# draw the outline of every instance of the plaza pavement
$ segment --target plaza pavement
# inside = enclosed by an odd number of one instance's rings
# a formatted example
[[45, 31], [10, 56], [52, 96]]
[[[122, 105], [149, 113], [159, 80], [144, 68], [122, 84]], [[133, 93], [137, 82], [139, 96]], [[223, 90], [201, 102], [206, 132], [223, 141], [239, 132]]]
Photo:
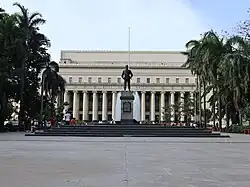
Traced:
[[194, 187], [250, 187], [250, 136], [244, 135], [231, 135], [231, 138], [148, 138], [134, 138], [130, 137], [114, 138], [58, 137], [26, 137], [21, 133], [10, 133], [6, 134], [0, 134], [0, 187], [74, 187], [78, 186], [87, 187]]

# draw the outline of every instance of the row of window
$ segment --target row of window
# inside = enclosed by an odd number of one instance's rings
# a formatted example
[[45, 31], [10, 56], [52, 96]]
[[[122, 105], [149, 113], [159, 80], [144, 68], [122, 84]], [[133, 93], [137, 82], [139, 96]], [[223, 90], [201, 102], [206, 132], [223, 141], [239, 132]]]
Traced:
[[[146, 83], [151, 83], [151, 78], [146, 78]], [[92, 77], [88, 77], [88, 83], [92, 83]], [[82, 83], [83, 80], [82, 77], [79, 77], [78, 82], [81, 83]], [[102, 83], [102, 78], [100, 77], [98, 77], [98, 83]], [[121, 83], [121, 79], [119, 76], [117, 79], [117, 83]], [[141, 83], [141, 79], [139, 78], [137, 78], [136, 81], [137, 83]], [[185, 81], [186, 84], [189, 84], [189, 78], [186, 78]], [[160, 83], [160, 78], [156, 78], [156, 83]], [[181, 81], [180, 80], [179, 78], [176, 78], [176, 82], [177, 84]], [[69, 83], [72, 83], [72, 77], [69, 77]], [[166, 83], [168, 84], [170, 79], [168, 78], [166, 78]], [[108, 81], [108, 83], [111, 83], [111, 79], [109, 76]]]

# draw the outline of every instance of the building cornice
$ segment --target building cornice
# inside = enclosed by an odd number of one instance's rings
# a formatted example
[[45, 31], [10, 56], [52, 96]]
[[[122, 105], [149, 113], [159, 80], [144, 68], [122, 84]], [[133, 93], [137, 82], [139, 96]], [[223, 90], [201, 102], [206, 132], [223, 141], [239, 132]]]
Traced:
[[[124, 65], [122, 66], [112, 66], [112, 63], [110, 66], [96, 65], [89, 65], [73, 64], [59, 64], [60, 68], [61, 69], [68, 68], [75, 69], [80, 68], [97, 69], [101, 69], [99, 68], [106, 69], [124, 69]], [[129, 66], [131, 70], [132, 69], [171, 69], [178, 70], [189, 69], [185, 67], [173, 66]]]
[[[125, 50], [61, 50], [61, 53], [128, 53], [129, 51]], [[131, 55], [132, 54], [182, 54], [185, 52], [183, 51], [166, 51], [162, 50], [161, 52], [161, 50], [157, 51], [149, 50], [136, 50], [134, 51], [130, 51]]]

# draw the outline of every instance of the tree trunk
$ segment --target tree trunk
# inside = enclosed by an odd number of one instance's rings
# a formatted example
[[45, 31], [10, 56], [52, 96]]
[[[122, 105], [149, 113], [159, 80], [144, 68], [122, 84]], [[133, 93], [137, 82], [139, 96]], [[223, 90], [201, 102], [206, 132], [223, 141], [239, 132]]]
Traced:
[[240, 108], [238, 112], [239, 114], [239, 125], [242, 125], [242, 115], [240, 110]]
[[242, 125], [242, 116], [239, 104], [238, 103], [239, 100], [237, 95], [236, 94], [235, 90], [234, 93], [233, 98], [234, 96], [233, 100], [235, 108], [238, 113], [239, 123], [239, 125]]
[[2, 102], [3, 98], [0, 102], [0, 132], [4, 132], [4, 122], [5, 120], [3, 115], [3, 111], [4, 109], [3, 108], [4, 106]]
[[[22, 74], [21, 73], [20, 89], [20, 109], [18, 117], [19, 122], [19, 126], [20, 125], [24, 123], [24, 82], [25, 66], [25, 60], [22, 60], [21, 68]], [[25, 132], [25, 127], [24, 130]]]
[[6, 104], [7, 100], [6, 95], [3, 91], [2, 97], [1, 95], [0, 106], [0, 132], [4, 132], [4, 125], [5, 117], [7, 116], [4, 116], [4, 112], [6, 109]]
[[240, 108], [238, 113], [239, 115], [239, 125], [242, 125], [242, 115], [240, 110]]
[[43, 96], [44, 90], [44, 77], [42, 74], [42, 78], [41, 91], [41, 103], [40, 114], [42, 117], [43, 113], [43, 108], [44, 100]]
[[201, 78], [199, 75], [199, 121], [198, 119], [199, 123], [200, 127], [202, 124], [202, 110], [201, 95]]
[[194, 105], [194, 111], [195, 123], [197, 123], [197, 107], [198, 109], [197, 105], [198, 105], [197, 99], [197, 95], [198, 85], [199, 81], [198, 83], [198, 78], [199, 78], [197, 74], [196, 83], [196, 87], [195, 94], [194, 103], [195, 107]]
[[228, 131], [229, 127], [229, 112], [227, 104], [225, 107], [226, 113], [225, 111], [226, 115], [226, 128]]
[[1, 88], [3, 88], [2, 84], [3, 86], [1, 79], [0, 82], [0, 89], [1, 87], [0, 92], [0, 132], [3, 132], [4, 130], [4, 120], [5, 120], [3, 115], [3, 111], [4, 103], [3, 105], [4, 100], [3, 96], [4, 94], [3, 93], [3, 89]]
[[54, 96], [51, 96], [51, 109], [50, 113], [52, 113], [50, 115], [51, 119], [54, 118], [54, 108], [55, 110], [54, 101], [55, 101]]
[[[216, 123], [215, 112], [215, 102], [213, 101], [212, 109], [213, 119], [213, 127], [216, 127]], [[213, 90], [213, 96], [215, 92], [215, 91], [214, 87]]]
[[[194, 101], [193, 99], [194, 105], [194, 114], [193, 112], [194, 118], [194, 120], [197, 124], [196, 116], [197, 118], [197, 89], [194, 93], [194, 98], [193, 96]], [[192, 114], [191, 115], [192, 117]]]
[[204, 102], [203, 104], [204, 108], [204, 126], [206, 129], [207, 123], [206, 108], [206, 86], [204, 78], [203, 81], [203, 88]]
[[[3, 109], [1, 106], [0, 113], [0, 132], [4, 132], [4, 122], [5, 120], [3, 114]], [[0, 102], [0, 104], [1, 104], [1, 103]]]
[[0, 132], [4, 132], [4, 121], [2, 117], [0, 120]]
[[222, 129], [222, 119], [221, 110], [222, 106], [221, 105], [221, 99], [219, 95], [218, 106], [219, 120], [219, 128]]

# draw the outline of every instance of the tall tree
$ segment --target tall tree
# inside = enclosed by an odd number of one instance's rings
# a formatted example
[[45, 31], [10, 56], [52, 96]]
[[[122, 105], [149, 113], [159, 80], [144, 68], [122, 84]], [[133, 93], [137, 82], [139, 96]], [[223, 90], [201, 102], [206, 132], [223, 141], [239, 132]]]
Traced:
[[18, 26], [21, 30], [23, 35], [22, 42], [21, 41], [22, 44], [19, 49], [19, 53], [18, 56], [20, 60], [21, 79], [20, 80], [20, 106], [19, 119], [19, 123], [23, 122], [24, 116], [24, 94], [26, 94], [25, 89], [25, 75], [26, 71], [25, 70], [25, 66], [27, 65], [29, 58], [29, 42], [31, 39], [34, 33], [35, 33], [39, 30], [38, 26], [45, 23], [45, 20], [43, 19], [41, 14], [37, 12], [30, 14], [28, 10], [25, 7], [18, 3], [14, 3], [14, 6], [16, 6], [20, 9], [20, 13], [16, 13], [16, 17], [18, 25]]
[[[197, 76], [197, 81], [199, 97], [198, 98], [199, 109], [198, 111], [201, 111], [201, 103], [202, 93], [201, 95], [202, 89], [201, 91], [202, 84], [204, 88], [205, 91], [206, 83], [206, 78], [207, 70], [206, 72], [207, 66], [206, 61], [204, 61], [204, 57], [206, 54], [204, 48], [203, 37], [202, 39], [198, 41], [196, 40], [192, 40], [187, 43], [186, 42], [187, 54], [187, 60], [184, 66], [190, 69], [192, 73], [193, 74]], [[201, 123], [202, 115], [201, 117], [202, 113], [200, 112], [199, 113], [199, 123]]]
[[4, 120], [8, 117], [8, 113], [5, 112], [8, 110], [9, 102], [9, 98], [15, 95], [15, 93], [12, 88], [12, 87], [15, 83], [13, 80], [15, 69], [13, 68], [15, 60], [15, 55], [18, 50], [19, 43], [21, 36], [20, 31], [16, 25], [15, 19], [16, 18], [12, 15], [7, 14], [2, 11], [3, 13], [1, 14], [0, 25], [0, 131], [3, 131], [4, 124]]
[[[246, 102], [246, 98], [245, 94], [247, 94], [249, 90], [250, 74], [250, 46], [248, 41], [244, 38], [239, 36], [235, 36], [228, 38], [224, 38], [219, 36], [212, 30], [205, 33], [200, 41], [191, 41], [187, 43], [187, 49], [188, 59], [185, 65], [190, 68], [193, 73], [201, 77], [203, 87], [204, 109], [206, 111], [205, 105], [206, 102], [205, 98], [206, 94], [212, 90], [213, 95], [209, 100], [212, 106], [213, 116], [215, 122], [215, 107], [217, 102], [220, 126], [221, 128], [221, 121], [224, 114], [227, 118], [227, 124], [229, 124], [229, 117], [235, 115], [235, 111], [239, 116], [240, 120], [242, 111]], [[206, 123], [206, 112], [205, 112], [204, 119]]]

